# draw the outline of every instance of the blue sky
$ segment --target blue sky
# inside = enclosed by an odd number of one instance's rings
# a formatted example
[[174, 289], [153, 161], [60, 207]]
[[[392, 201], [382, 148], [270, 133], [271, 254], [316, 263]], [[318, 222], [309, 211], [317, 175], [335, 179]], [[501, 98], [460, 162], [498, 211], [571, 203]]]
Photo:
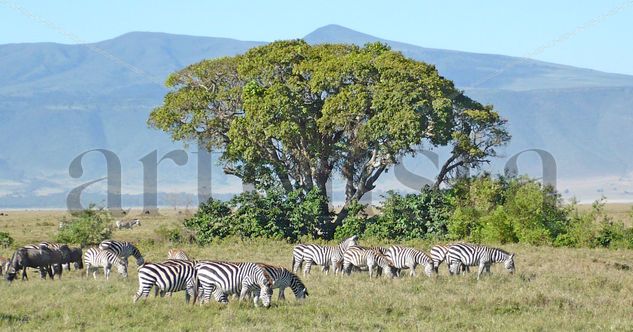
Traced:
[[46, 41], [63, 43], [92, 42], [111, 38], [130, 31], [151, 31], [265, 41], [301, 37], [321, 26], [334, 23], [376, 36], [427, 47], [531, 57], [536, 59], [612, 72], [633, 74], [633, 44], [630, 40], [633, 32], [633, 1], [540, 1], [523, 1], [511, 3], [504, 1], [353, 1], [226, 1], [222, 3], [207, 1], [105, 1], [95, 2], [79, 1], [51, 2], [0, 0], [0, 43], [39, 42]]

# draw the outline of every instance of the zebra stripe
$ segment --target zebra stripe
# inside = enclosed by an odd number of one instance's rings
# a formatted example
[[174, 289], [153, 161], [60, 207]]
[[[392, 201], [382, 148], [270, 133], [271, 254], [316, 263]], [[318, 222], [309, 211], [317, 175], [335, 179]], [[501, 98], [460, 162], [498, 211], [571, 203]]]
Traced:
[[392, 261], [388, 257], [383, 254], [382, 248], [368, 248], [357, 246], [351, 246], [344, 254], [343, 270], [347, 275], [351, 274], [351, 267], [354, 266], [359, 267], [367, 266], [370, 278], [373, 276], [373, 267], [375, 266], [379, 268], [377, 274], [380, 275], [380, 269], [384, 269], [388, 271], [388, 276], [393, 278], [395, 272], [395, 268]]
[[[200, 304], [208, 302], [212, 293], [217, 302], [228, 304], [228, 295], [233, 294], [240, 294], [240, 300], [244, 299], [249, 292], [260, 287], [259, 295], [265, 307], [270, 306], [273, 281], [260, 265], [253, 263], [240, 263], [209, 261], [196, 262], [195, 269], [195, 289], [194, 304], [200, 290]], [[258, 306], [256, 300], [254, 305]]]
[[[334, 266], [335, 275], [339, 271], [341, 271], [341, 264], [343, 260], [343, 254], [347, 251], [349, 247], [356, 245], [358, 237], [355, 235], [344, 240], [337, 246], [324, 246], [313, 244], [305, 244], [296, 246], [293, 252], [293, 271], [297, 271], [301, 267], [302, 261], [306, 263], [303, 273], [306, 275], [310, 273], [312, 264], [323, 266], [322, 271], [327, 274], [329, 271], [330, 265]], [[297, 258], [301, 256], [301, 260]]]
[[459, 274], [462, 266], [479, 266], [477, 278], [478, 280], [483, 272], [491, 273], [490, 268], [492, 264], [502, 262], [504, 266], [510, 273], [514, 273], [515, 269], [514, 262], [514, 254], [511, 254], [501, 249], [472, 244], [459, 243], [459, 244], [450, 245], [448, 254], [449, 270], [452, 274]]
[[156, 292], [160, 291], [161, 298], [167, 293], [172, 294], [170, 293], [186, 290], [185, 295], [186, 304], [190, 302], [190, 297], [195, 293], [193, 281], [195, 262], [183, 260], [169, 260], [162, 263], [146, 263], [138, 269], [139, 288], [134, 298], [134, 304], [140, 297], [147, 298], [152, 287], [155, 287]]
[[124, 241], [108, 240], [104, 240], [99, 244], [99, 248], [103, 250], [108, 250], [114, 253], [118, 256], [122, 258], [127, 262], [129, 256], [134, 256], [138, 267], [144, 264], [144, 258], [140, 252], [132, 243]]
[[385, 256], [389, 258], [393, 263], [394, 267], [398, 269], [410, 269], [411, 276], [416, 276], [415, 270], [418, 264], [423, 265], [425, 274], [430, 277], [434, 272], [433, 262], [430, 257], [423, 252], [413, 248], [394, 246], [390, 246], [385, 252]]
[[[440, 266], [442, 262], [446, 262], [447, 260], [447, 256], [449, 248], [449, 246], [443, 245], [436, 245], [431, 248], [430, 253], [431, 258], [433, 263], [433, 267], [436, 273], [440, 272], [439, 271], [439, 266]], [[448, 267], [448, 263], [447, 261], [447, 265]]]
[[95, 279], [97, 278], [96, 275], [99, 268], [103, 266], [106, 280], [108, 281], [112, 266], [116, 266], [119, 273], [125, 278], [127, 278], [127, 261], [121, 258], [111, 251], [97, 248], [88, 248], [84, 255], [84, 262], [86, 269], [86, 276], [92, 271]]
[[168, 259], [175, 259], [182, 260], [191, 261], [191, 260], [187, 254], [183, 250], [179, 249], [170, 249], [168, 252]]
[[[258, 263], [270, 277], [273, 280], [272, 289], [279, 288], [278, 300], [285, 300], [285, 296], [284, 294], [285, 288], [290, 288], [297, 299], [303, 299], [309, 295], [306, 287], [296, 274], [283, 267], [274, 266], [266, 264]], [[254, 300], [256, 303], [258, 299], [259, 287], [250, 292], [254, 295]]]

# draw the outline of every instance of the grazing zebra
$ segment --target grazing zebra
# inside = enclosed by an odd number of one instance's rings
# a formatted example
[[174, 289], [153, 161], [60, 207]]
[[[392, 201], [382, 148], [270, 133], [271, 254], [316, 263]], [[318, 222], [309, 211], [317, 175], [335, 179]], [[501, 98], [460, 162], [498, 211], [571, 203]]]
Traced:
[[373, 276], [373, 267], [375, 266], [388, 271], [388, 276], [392, 278], [395, 274], [395, 268], [392, 261], [382, 253], [382, 248], [368, 248], [357, 246], [352, 246], [344, 253], [343, 260], [343, 272], [350, 275], [352, 266], [360, 267], [367, 266], [370, 278]]
[[343, 255], [351, 246], [355, 246], [357, 243], [358, 236], [355, 235], [344, 240], [337, 246], [325, 246], [313, 244], [304, 244], [296, 246], [293, 251], [293, 271], [298, 271], [304, 261], [306, 264], [303, 272], [305, 276], [310, 273], [311, 267], [314, 263], [323, 266], [322, 271], [326, 272], [326, 275], [329, 271], [330, 265], [333, 265], [335, 274], [342, 269], [340, 267], [343, 260]]
[[[199, 293], [201, 304], [208, 302], [212, 293], [216, 301], [224, 304], [228, 303], [228, 295], [233, 294], [240, 294], [240, 300], [243, 300], [249, 292], [259, 288], [259, 296], [262, 300], [264, 307], [270, 306], [273, 281], [261, 266], [255, 263], [239, 263], [208, 261], [201, 261], [196, 263], [195, 268], [195, 288], [194, 304]], [[253, 301], [257, 307], [257, 296]]]
[[[305, 299], [305, 297], [309, 295], [306, 287], [296, 274], [283, 267], [274, 266], [266, 264], [258, 263], [270, 277], [273, 280], [272, 289], [279, 288], [278, 300], [285, 300], [285, 296], [284, 294], [285, 288], [290, 287], [297, 299]], [[257, 302], [259, 295], [257, 295], [260, 291], [259, 287], [256, 287], [250, 291], [254, 296], [254, 301]]]
[[434, 272], [433, 262], [430, 257], [423, 252], [413, 248], [402, 247], [398, 246], [391, 246], [385, 251], [385, 255], [393, 262], [394, 267], [398, 269], [398, 275], [400, 269], [409, 268], [411, 276], [416, 276], [415, 270], [418, 264], [423, 265], [425, 274], [430, 277]]
[[147, 298], [152, 287], [155, 287], [155, 294], [160, 290], [161, 297], [168, 293], [170, 295], [174, 292], [185, 290], [185, 297], [186, 303], [189, 303], [191, 297], [195, 293], [193, 281], [195, 269], [195, 263], [187, 260], [179, 260], [169, 260], [162, 263], [146, 263], [138, 269], [139, 288], [133, 299], [135, 304], [140, 297]]
[[179, 249], [170, 249], [168, 252], [168, 259], [176, 259], [190, 261], [192, 260], [183, 250]]
[[128, 242], [112, 240], [104, 240], [99, 244], [99, 248], [103, 250], [108, 250], [114, 253], [125, 260], [127, 265], [129, 255], [130, 256], [134, 256], [138, 267], [144, 264], [144, 259], [140, 252], [132, 243]]
[[490, 273], [490, 268], [493, 263], [503, 262], [506, 269], [511, 273], [513, 273], [515, 269], [514, 260], [514, 254], [511, 254], [501, 249], [472, 244], [460, 243], [458, 244], [450, 245], [448, 254], [449, 270], [452, 274], [459, 274], [462, 266], [479, 266], [477, 277], [478, 281], [483, 271]]
[[[448, 251], [451, 245], [436, 245], [431, 248], [430, 254], [433, 262], [433, 266], [435, 273], [439, 273], [439, 267], [442, 262], [446, 262], [447, 268], [450, 275], [450, 267], [448, 263]], [[469, 272], [469, 266], [462, 265], [462, 272]]]
[[115, 224], [118, 230], [120, 230], [124, 228], [128, 229], [132, 229], [135, 226], [141, 226], [141, 224], [140, 219], [135, 219], [127, 221], [125, 220], [116, 220]]
[[92, 271], [95, 279], [97, 278], [96, 275], [99, 268], [103, 266], [106, 280], [108, 280], [113, 264], [117, 267], [118, 272], [125, 278], [127, 278], [127, 261], [118, 256], [111, 251], [97, 248], [89, 248], [84, 255], [84, 261], [86, 269], [86, 276]]

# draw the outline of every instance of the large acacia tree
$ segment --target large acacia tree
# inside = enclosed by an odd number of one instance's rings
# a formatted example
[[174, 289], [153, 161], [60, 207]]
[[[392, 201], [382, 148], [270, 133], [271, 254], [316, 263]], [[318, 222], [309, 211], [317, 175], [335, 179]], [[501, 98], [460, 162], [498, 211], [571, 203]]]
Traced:
[[201, 61], [170, 75], [165, 84], [172, 90], [165, 96], [163, 104], [151, 113], [149, 123], [153, 127], [169, 132], [174, 140], [188, 140], [202, 142], [210, 149], [223, 151], [221, 161], [225, 172], [262, 188], [280, 186], [287, 192], [298, 190], [306, 193], [314, 189], [327, 196], [326, 182], [338, 173], [345, 182], [346, 203], [337, 220], [346, 215], [348, 205], [373, 189], [378, 178], [389, 168], [420, 147], [453, 146], [453, 156], [442, 169], [438, 182], [442, 182], [451, 170], [460, 166], [474, 166], [495, 154], [495, 149], [509, 139], [504, 127], [505, 121], [488, 106], [484, 106], [468, 98], [448, 80], [439, 75], [434, 66], [410, 59], [380, 43], [367, 44], [363, 47], [334, 44], [310, 45], [301, 40], [275, 42], [251, 49], [242, 55]]

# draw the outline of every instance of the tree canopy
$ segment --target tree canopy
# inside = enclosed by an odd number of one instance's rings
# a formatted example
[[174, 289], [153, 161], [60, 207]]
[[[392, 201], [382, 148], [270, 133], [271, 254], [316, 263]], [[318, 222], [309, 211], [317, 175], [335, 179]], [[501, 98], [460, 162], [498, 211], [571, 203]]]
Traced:
[[363, 46], [332, 44], [309, 45], [301, 39], [275, 42], [251, 49], [242, 55], [206, 60], [191, 65], [170, 75], [165, 84], [171, 89], [164, 98], [164, 102], [151, 113], [148, 124], [171, 134], [173, 140], [200, 141], [208, 148], [222, 151], [221, 162], [226, 172], [263, 189], [279, 185], [287, 192], [298, 191], [306, 193], [315, 190], [327, 195], [326, 182], [336, 173], [345, 180], [346, 206], [373, 189], [378, 178], [389, 168], [420, 147], [452, 146], [453, 154], [441, 170], [437, 183], [442, 182], [450, 171], [461, 166], [473, 167], [495, 155], [495, 148], [506, 143], [509, 139], [504, 120], [489, 106], [485, 106], [467, 97], [449, 80], [442, 77], [434, 66], [408, 58], [378, 42]]

